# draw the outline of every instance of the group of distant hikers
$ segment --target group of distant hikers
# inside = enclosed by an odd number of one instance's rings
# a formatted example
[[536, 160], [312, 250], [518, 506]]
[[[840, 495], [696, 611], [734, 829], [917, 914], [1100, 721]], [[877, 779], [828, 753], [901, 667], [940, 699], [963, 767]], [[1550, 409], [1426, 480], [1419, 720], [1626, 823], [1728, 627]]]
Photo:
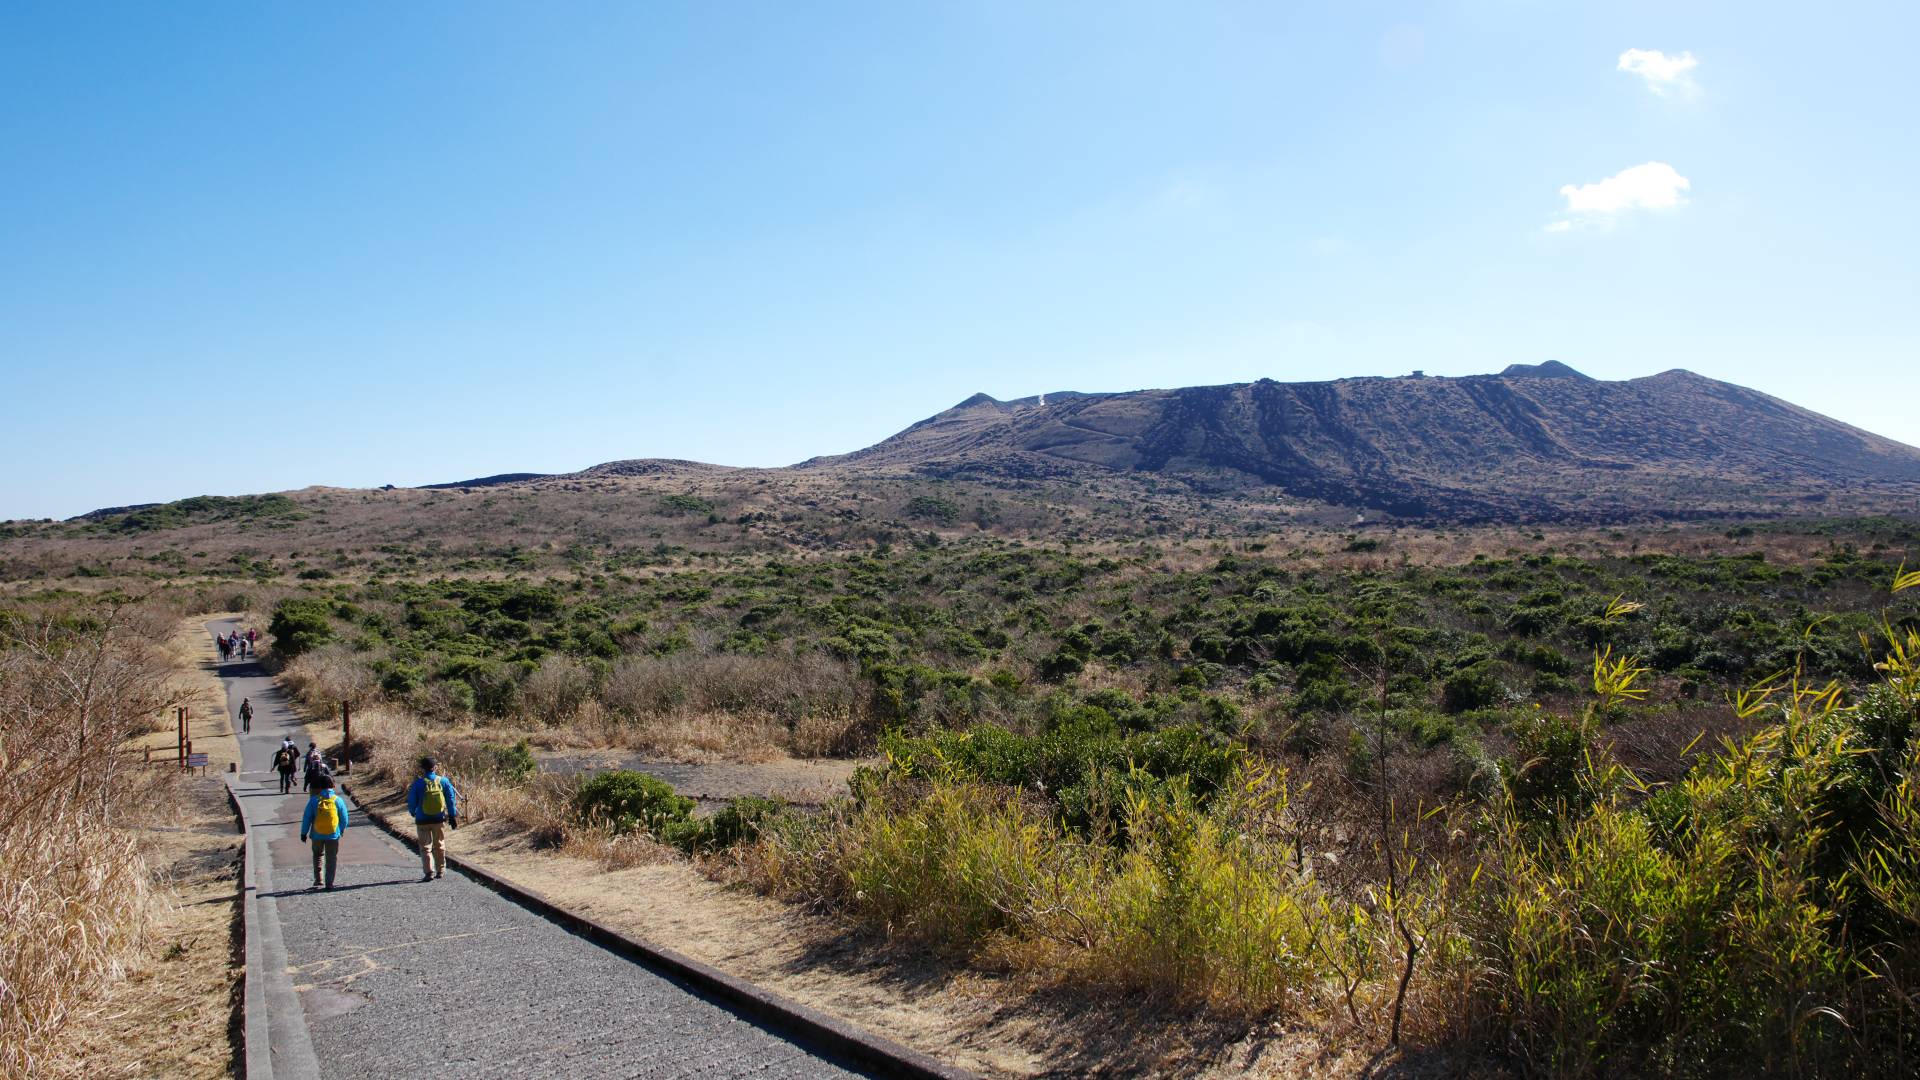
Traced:
[[[339, 794], [331, 765], [313, 742], [303, 757], [290, 739], [285, 739], [274, 759], [282, 794], [290, 793], [297, 761], [301, 764], [308, 801], [301, 820], [300, 841], [311, 842], [314, 878], [310, 890], [334, 889], [340, 842], [348, 825], [347, 801]], [[419, 774], [410, 785], [407, 798], [409, 812], [414, 820], [423, 870], [422, 882], [443, 878], [446, 864], [446, 834], [449, 828], [458, 829], [457, 791], [450, 779], [438, 773], [436, 760], [425, 756], [419, 760]]]
[[[301, 821], [300, 841], [311, 842], [314, 878], [310, 890], [334, 889], [341, 839], [348, 825], [348, 806], [339, 792], [332, 763], [311, 740], [304, 754], [290, 737], [285, 736], [272, 757], [272, 767], [278, 775], [280, 795], [291, 794], [295, 773], [299, 771], [308, 800]], [[414, 819], [423, 872], [422, 882], [443, 878], [446, 864], [446, 832], [459, 826], [456, 788], [450, 779], [438, 773], [433, 757], [419, 758], [419, 773], [410, 786], [407, 799], [409, 812]], [[216, 638], [222, 659], [253, 654], [255, 633], [249, 629], [244, 636], [237, 631]], [[243, 698], [237, 714], [241, 733], [250, 733], [254, 711], [250, 698]]]
[[250, 628], [243, 634], [236, 629], [225, 635], [216, 635], [216, 643], [221, 663], [234, 659], [244, 659], [248, 657], [257, 657], [256, 631]]

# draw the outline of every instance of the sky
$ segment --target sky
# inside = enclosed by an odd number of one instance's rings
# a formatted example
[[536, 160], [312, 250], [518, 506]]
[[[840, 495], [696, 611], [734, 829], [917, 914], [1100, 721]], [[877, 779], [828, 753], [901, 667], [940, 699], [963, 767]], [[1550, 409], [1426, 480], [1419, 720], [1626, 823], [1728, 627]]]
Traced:
[[64, 517], [102, 506], [305, 487], [435, 483], [509, 471], [563, 472], [632, 456], [775, 466], [867, 445], [967, 397], [1402, 374], [1465, 375], [1556, 358], [1600, 379], [1636, 378], [1678, 366], [1761, 390], [1907, 443], [1920, 444], [1912, 387], [1920, 359], [1918, 4], [1662, 2], [934, 3], [99, 3], [10, 0], [0, 23], [0, 518]]

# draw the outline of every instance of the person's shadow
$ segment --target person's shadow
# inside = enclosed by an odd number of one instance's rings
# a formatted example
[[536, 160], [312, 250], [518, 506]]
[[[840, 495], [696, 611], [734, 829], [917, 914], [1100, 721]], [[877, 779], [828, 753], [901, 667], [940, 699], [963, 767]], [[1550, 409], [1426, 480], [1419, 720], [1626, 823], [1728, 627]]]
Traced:
[[[394, 885], [419, 883], [418, 878], [405, 878], [384, 881], [335, 885], [331, 891], [340, 892]], [[305, 895], [327, 891], [302, 887], [300, 888], [261, 892], [256, 895], [263, 898], [274, 898]]]

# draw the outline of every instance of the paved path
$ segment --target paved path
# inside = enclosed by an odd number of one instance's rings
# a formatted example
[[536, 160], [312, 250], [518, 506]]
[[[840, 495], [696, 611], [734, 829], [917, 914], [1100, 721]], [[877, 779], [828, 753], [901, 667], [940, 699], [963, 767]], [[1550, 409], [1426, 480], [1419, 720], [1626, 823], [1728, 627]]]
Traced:
[[[334, 891], [310, 894], [311, 858], [298, 836], [304, 793], [281, 797], [269, 762], [284, 732], [305, 748], [307, 734], [272, 681], [250, 661], [221, 667], [231, 715], [245, 696], [255, 705], [252, 733], [240, 736], [242, 762], [236, 787], [256, 865], [259, 945], [266, 988], [274, 1074], [282, 1079], [384, 1077], [418, 1073], [462, 1077], [704, 1077], [827, 1078], [857, 1076], [638, 965], [570, 933], [453, 871], [440, 881], [421, 883], [419, 859], [353, 808]], [[212, 622], [208, 629], [222, 633], [231, 623]]]

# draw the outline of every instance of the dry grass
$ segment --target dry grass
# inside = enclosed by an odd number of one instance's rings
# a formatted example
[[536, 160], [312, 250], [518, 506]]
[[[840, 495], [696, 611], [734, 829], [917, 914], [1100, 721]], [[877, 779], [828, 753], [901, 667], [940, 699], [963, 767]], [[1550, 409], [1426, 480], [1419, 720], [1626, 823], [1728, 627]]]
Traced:
[[[543, 745], [624, 750], [688, 762], [718, 761], [763, 762], [786, 758], [842, 755], [858, 748], [871, 730], [865, 712], [851, 703], [860, 681], [839, 662], [813, 657], [794, 659], [717, 656], [675, 660], [631, 658], [615, 669], [600, 699], [574, 688], [571, 671], [541, 669], [538, 688], [529, 690], [535, 727], [487, 728], [464, 716], [431, 727], [436, 745], [464, 738], [510, 742], [528, 735]], [[327, 645], [297, 657], [281, 672], [281, 684], [310, 715], [332, 715], [340, 702], [378, 700], [371, 670], [344, 645]], [[398, 742], [411, 754], [426, 728], [392, 704], [362, 705], [355, 713], [356, 761], [364, 754], [381, 755], [380, 744]]]
[[140, 766], [125, 747], [191, 694], [172, 681], [170, 659], [152, 643], [168, 635], [175, 619], [158, 609], [82, 609], [45, 611], [32, 621], [11, 624], [0, 644], [0, 711], [9, 721], [0, 731], [0, 909], [7, 917], [0, 921], [0, 1076], [45, 1072], [70, 1053], [63, 1036], [76, 1023], [100, 1015], [107, 987], [122, 979], [150, 938], [157, 903], [135, 829], [172, 810], [179, 774]]
[[234, 878], [242, 839], [236, 834], [220, 780], [208, 778], [180, 784], [178, 808], [170, 824], [182, 831], [140, 833], [144, 861], [157, 868], [151, 894], [151, 920], [143, 944], [127, 957], [122, 974], [89, 1013], [67, 1028], [60, 1040], [60, 1060], [44, 1063], [43, 1074], [51, 1078], [165, 1077], [186, 1080], [214, 1080], [232, 1075], [234, 1048], [229, 1036], [242, 964], [239, 953], [238, 902]]
[[[204, 624], [211, 619], [242, 617], [235, 612], [183, 616], [160, 645], [173, 666], [173, 679], [188, 709], [193, 752], [209, 754], [208, 774], [226, 771], [229, 765], [239, 761], [239, 749], [235, 733], [235, 718], [227, 714], [225, 690], [217, 671], [217, 653]], [[152, 751], [156, 760], [169, 759], [178, 738], [171, 715], [158, 718], [156, 729], [129, 742], [133, 748]]]
[[153, 898], [134, 839], [124, 832], [88, 825], [79, 814], [62, 814], [0, 836], [0, 908], [9, 914], [0, 933], [0, 1053], [0, 1075], [25, 1076], [45, 1071], [66, 1052], [60, 1041], [70, 1026], [99, 1014], [103, 988], [123, 978], [129, 964], [147, 940]]

